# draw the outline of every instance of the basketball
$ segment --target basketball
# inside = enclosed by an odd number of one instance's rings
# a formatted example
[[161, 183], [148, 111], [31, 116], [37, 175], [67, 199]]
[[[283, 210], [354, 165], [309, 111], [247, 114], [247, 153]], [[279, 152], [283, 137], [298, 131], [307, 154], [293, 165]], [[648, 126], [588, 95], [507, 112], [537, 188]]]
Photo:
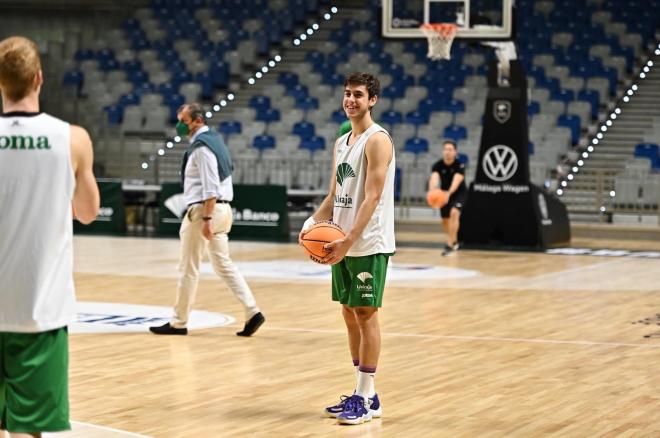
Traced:
[[328, 252], [322, 247], [328, 243], [344, 237], [345, 235], [341, 228], [336, 224], [329, 222], [320, 222], [311, 226], [302, 239], [304, 250], [311, 260], [320, 263], [320, 259], [326, 256]]
[[439, 189], [434, 189], [427, 192], [427, 202], [430, 207], [438, 209], [444, 207], [447, 203], [449, 199], [449, 192]]

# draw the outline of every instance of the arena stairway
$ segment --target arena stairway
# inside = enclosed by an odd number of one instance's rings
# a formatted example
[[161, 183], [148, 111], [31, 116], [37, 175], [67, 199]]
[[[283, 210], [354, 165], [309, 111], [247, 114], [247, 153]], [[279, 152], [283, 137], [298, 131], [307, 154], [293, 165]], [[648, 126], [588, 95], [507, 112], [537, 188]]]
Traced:
[[[636, 145], [643, 142], [643, 131], [651, 125], [653, 118], [660, 116], [660, 69], [656, 67], [642, 80], [635, 80], [639, 87], [629, 103], [620, 103], [622, 111], [620, 116], [615, 120], [612, 127], [605, 133], [602, 141], [594, 147], [594, 151], [585, 162], [584, 166], [577, 174], [575, 179], [566, 189], [562, 199], [566, 204], [572, 221], [587, 222], [601, 222], [602, 214], [600, 210], [614, 188], [614, 178], [624, 167], [627, 160], [631, 159]], [[655, 56], [653, 62], [658, 62], [659, 57]]]

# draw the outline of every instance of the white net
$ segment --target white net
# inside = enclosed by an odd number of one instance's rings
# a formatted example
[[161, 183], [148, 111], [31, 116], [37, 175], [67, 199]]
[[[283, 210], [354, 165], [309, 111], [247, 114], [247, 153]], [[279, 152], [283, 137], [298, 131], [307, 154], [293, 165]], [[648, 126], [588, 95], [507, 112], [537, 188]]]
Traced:
[[428, 39], [428, 52], [427, 57], [433, 60], [438, 60], [442, 59], [449, 60], [451, 57], [451, 46], [458, 30], [457, 26], [453, 24], [423, 24], [420, 29]]

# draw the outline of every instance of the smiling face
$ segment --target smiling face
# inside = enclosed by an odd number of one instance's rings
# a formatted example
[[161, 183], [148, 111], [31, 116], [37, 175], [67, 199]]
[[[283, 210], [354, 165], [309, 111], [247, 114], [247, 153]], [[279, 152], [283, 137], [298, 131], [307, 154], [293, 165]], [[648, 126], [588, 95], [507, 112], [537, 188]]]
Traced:
[[343, 106], [345, 112], [348, 118], [354, 120], [363, 118], [375, 104], [377, 100], [377, 96], [369, 97], [367, 87], [361, 84], [360, 85], [348, 83], [345, 87]]

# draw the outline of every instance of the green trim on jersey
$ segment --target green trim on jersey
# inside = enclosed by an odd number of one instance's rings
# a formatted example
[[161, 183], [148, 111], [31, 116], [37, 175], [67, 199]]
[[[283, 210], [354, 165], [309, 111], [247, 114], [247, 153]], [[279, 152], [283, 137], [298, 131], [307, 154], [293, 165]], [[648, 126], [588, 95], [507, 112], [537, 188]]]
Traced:
[[68, 335], [66, 327], [45, 332], [33, 333], [20, 333], [0, 332], [0, 422], [5, 430], [18, 433], [57, 432], [71, 429], [69, 420], [68, 379]]
[[382, 303], [386, 277], [388, 261], [391, 254], [374, 254], [360, 257], [346, 257], [340, 262], [332, 266], [332, 299], [350, 307], [381, 307]]

